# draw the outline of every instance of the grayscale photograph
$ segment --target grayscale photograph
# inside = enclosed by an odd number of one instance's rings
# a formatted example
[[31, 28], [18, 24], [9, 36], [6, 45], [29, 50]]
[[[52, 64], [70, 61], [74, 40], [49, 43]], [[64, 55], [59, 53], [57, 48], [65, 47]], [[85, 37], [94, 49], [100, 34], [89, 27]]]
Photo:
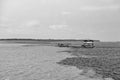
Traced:
[[120, 80], [120, 0], [0, 0], [0, 80]]

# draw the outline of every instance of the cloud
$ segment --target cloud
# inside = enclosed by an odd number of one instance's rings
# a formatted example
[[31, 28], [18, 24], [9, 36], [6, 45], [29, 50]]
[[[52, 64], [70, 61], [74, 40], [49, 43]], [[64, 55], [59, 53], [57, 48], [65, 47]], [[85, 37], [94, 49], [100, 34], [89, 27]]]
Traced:
[[0, 21], [8, 21], [9, 19], [3, 16], [0, 16]]
[[49, 28], [55, 30], [64, 29], [68, 27], [68, 25], [50, 25]]
[[17, 20], [13, 19], [12, 19], [5, 16], [0, 16], [0, 23], [9, 22], [13, 22]]
[[120, 8], [120, 6], [116, 5], [112, 5], [108, 6], [82, 6], [81, 5], [80, 10], [89, 11], [104, 10], [119, 10]]
[[64, 11], [60, 14], [64, 15], [68, 15], [73, 13], [68, 11]]
[[22, 26], [29, 27], [39, 27], [40, 26], [40, 22], [37, 20], [32, 20], [27, 22], [23, 24], [22, 25]]
[[0, 30], [1, 28], [5, 28], [11, 25], [8, 24], [0, 23]]
[[[16, 28], [15, 27], [16, 32], [31, 33], [35, 33], [37, 30], [37, 28], [38, 30], [40, 26], [40, 22], [37, 20], [30, 20], [32, 21], [28, 21], [20, 25]], [[19, 29], [20, 29], [20, 30], [19, 31]]]
[[17, 24], [11, 24], [13, 23], [9, 24], [4, 23], [0, 24], [0, 29], [4, 30], [4, 32], [11, 34], [33, 34], [37, 32], [40, 28], [40, 22], [37, 20], [30, 20], [32, 21], [28, 21], [20, 23], [16, 25]]

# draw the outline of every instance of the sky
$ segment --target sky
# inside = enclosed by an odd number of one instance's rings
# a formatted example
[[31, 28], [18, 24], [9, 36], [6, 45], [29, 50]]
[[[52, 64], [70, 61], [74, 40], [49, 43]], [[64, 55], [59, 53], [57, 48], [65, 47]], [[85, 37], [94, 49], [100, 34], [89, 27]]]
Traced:
[[120, 0], [0, 0], [0, 38], [26, 38], [45, 39], [95, 39], [103, 41], [120, 41], [120, 35], [119, 37], [120, 31]]

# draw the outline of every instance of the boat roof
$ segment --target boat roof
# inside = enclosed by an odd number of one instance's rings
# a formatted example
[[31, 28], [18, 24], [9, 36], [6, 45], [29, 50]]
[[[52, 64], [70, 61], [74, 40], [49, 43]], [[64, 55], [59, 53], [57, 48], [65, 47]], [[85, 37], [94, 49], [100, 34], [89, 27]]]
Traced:
[[85, 42], [94, 42], [94, 40], [82, 40]]

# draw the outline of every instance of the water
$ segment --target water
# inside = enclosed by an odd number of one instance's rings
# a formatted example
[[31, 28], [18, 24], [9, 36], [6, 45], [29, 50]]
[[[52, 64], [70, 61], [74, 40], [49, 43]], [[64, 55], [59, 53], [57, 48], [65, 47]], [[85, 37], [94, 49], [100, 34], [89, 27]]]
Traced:
[[49, 46], [29, 46], [27, 47], [22, 45], [26, 45], [24, 44], [15, 44], [10, 43], [12, 44], [0, 44], [0, 80], [102, 80], [100, 79], [91, 79], [87, 77], [83, 76], [81, 76], [78, 74], [82, 71], [80, 69], [79, 71], [76, 67], [62, 66], [55, 63], [58, 62], [61, 60], [66, 58], [67, 57], [72, 57], [64, 52], [63, 53], [59, 53], [59, 51], [63, 51], [68, 49], [66, 48], [60, 48]]

